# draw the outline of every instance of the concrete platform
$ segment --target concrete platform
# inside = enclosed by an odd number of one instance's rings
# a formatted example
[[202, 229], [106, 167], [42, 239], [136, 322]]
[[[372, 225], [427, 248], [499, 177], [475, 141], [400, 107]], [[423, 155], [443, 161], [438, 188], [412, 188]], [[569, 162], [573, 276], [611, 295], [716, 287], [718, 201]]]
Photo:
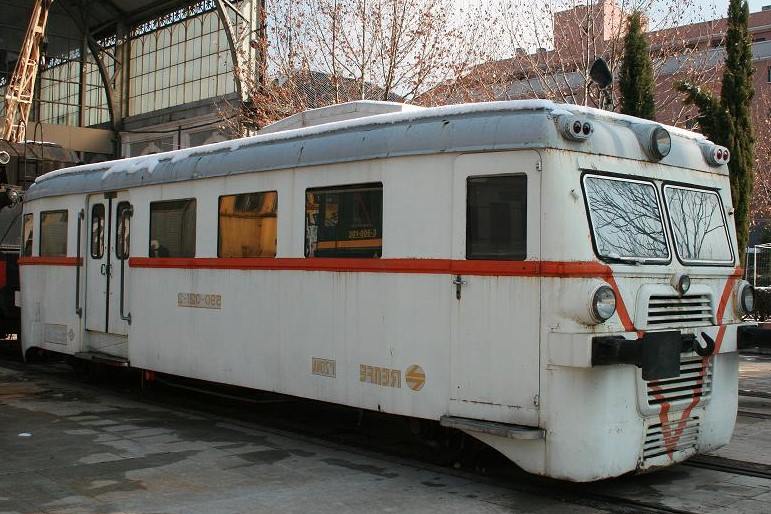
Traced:
[[[713, 454], [721, 457], [771, 466], [771, 355], [746, 354], [741, 356], [740, 365], [740, 379], [739, 386], [740, 394], [737, 421], [731, 443]], [[768, 512], [771, 512], [771, 504], [769, 504]]]
[[[74, 382], [3, 367], [0, 362], [0, 513], [33, 513], [252, 513], [435, 512], [520, 512], [557, 513], [566, 511], [564, 502], [488, 485], [394, 459], [386, 459], [285, 434], [220, 420], [214, 417], [151, 405]], [[574, 504], [569, 511], [589, 514], [607, 511]]]
[[[251, 423], [220, 418], [214, 414], [155, 404], [136, 397], [132, 391], [118, 391], [79, 382], [67, 368], [0, 362], [0, 513], [234, 513], [311, 512], [318, 513], [381, 512], [417, 513], [460, 512], [530, 512], [541, 513], [656, 512], [656, 505], [669, 512], [738, 513], [771, 512], [771, 480], [681, 465], [646, 475], [624, 477], [595, 484], [567, 487], [514, 472], [508, 484], [487, 480], [480, 476], [328, 442]], [[759, 440], [749, 421], [726, 450], [733, 457], [771, 455], [771, 443]]]

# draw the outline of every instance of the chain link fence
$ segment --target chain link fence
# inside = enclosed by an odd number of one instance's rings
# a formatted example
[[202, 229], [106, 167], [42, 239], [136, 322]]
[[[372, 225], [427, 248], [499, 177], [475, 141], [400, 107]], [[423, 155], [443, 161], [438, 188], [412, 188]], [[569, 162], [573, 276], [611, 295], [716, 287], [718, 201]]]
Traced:
[[759, 321], [764, 321], [771, 318], [771, 243], [766, 243], [757, 245], [748, 249], [745, 261], [745, 279], [755, 287], [755, 310], [754, 317]]

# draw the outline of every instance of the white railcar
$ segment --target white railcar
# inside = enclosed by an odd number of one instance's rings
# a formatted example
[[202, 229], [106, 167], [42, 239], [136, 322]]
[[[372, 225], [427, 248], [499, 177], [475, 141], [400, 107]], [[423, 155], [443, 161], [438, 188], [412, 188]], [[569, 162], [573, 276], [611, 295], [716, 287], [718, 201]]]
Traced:
[[23, 345], [90, 358], [112, 359], [139, 368], [432, 420], [471, 433], [532, 473], [576, 481], [589, 481], [670, 464], [728, 443], [734, 426], [737, 403], [737, 329], [752, 300], [752, 288], [740, 279], [727, 167], [728, 152], [695, 133], [598, 110], [534, 100], [422, 109], [360, 101], [296, 116], [273, 127], [274, 133], [196, 148], [60, 170], [39, 178], [26, 194], [22, 267]]

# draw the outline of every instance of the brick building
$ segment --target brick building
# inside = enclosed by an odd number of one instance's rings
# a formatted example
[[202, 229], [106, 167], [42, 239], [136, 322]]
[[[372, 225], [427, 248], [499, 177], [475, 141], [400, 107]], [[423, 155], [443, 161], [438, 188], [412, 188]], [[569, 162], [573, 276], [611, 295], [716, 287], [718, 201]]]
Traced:
[[[536, 98], [548, 98], [556, 101], [597, 106], [599, 93], [588, 77], [588, 71], [596, 57], [603, 57], [614, 71], [618, 70], [623, 50], [623, 40], [628, 14], [616, 0], [603, 0], [591, 6], [580, 6], [552, 14], [553, 48], [526, 52], [519, 48], [511, 58], [480, 64], [460, 80], [440, 85], [419, 100], [426, 105], [463, 102]], [[698, 130], [695, 108], [683, 104], [683, 96], [673, 89], [676, 81], [687, 80], [719, 93], [725, 54], [724, 44], [726, 19], [719, 19], [648, 32], [656, 84], [657, 121]], [[755, 96], [753, 100], [753, 112], [756, 130], [757, 160], [754, 210], [757, 218], [771, 218], [771, 165], [767, 162], [771, 152], [771, 124], [768, 117], [771, 112], [771, 5], [761, 11], [752, 13], [749, 18], [754, 66]], [[618, 109], [618, 91], [615, 91], [615, 102]]]

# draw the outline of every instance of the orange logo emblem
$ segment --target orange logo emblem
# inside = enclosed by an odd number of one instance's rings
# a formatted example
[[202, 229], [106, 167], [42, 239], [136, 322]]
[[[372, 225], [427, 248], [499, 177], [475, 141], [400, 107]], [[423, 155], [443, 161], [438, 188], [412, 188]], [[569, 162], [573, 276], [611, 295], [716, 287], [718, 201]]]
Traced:
[[412, 390], [416, 391], [420, 391], [423, 387], [426, 380], [426, 376], [425, 372], [421, 366], [417, 365], [411, 365], [406, 369], [405, 376], [405, 380], [407, 384]]

